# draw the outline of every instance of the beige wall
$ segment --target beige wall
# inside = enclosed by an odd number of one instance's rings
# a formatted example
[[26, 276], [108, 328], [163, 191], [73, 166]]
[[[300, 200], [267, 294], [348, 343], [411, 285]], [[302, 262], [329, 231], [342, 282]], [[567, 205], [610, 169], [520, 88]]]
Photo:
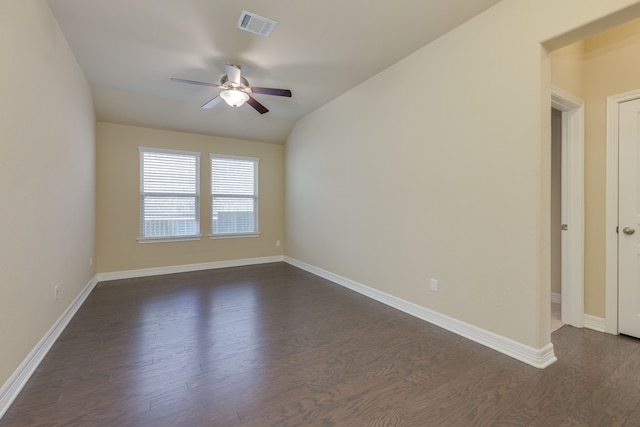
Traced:
[[553, 85], [562, 89], [580, 99], [584, 99], [583, 90], [584, 58], [584, 41], [580, 41], [554, 51], [550, 53], [551, 63], [551, 80]]
[[[129, 126], [100, 122], [97, 126], [97, 253], [99, 272], [111, 272], [158, 267], [202, 263], [279, 255], [283, 253], [284, 246], [276, 247], [276, 240], [283, 242], [284, 178], [284, 145], [272, 144]], [[136, 239], [139, 235], [139, 185], [140, 179], [139, 146], [201, 152], [200, 178], [201, 204], [200, 213], [202, 240], [196, 241], [139, 244]], [[211, 240], [207, 237], [210, 232], [210, 178], [209, 153], [255, 157], [259, 157], [259, 237]]]
[[[550, 68], [548, 56], [540, 43], [548, 39], [552, 46], [559, 37], [566, 43], [577, 41], [562, 35], [578, 28], [577, 34], [588, 32], [590, 23], [636, 1], [584, 2], [580, 0], [526, 0], [504, 1], [299, 121], [287, 141], [286, 255], [538, 349], [549, 343], [550, 253]], [[429, 293], [429, 278], [440, 279], [440, 293]], [[407, 82], [410, 96], [404, 96], [393, 82]], [[640, 13], [637, 7], [607, 22]]]
[[[0, 385], [6, 381], [95, 274], [88, 260], [94, 257], [95, 156], [94, 115], [89, 87], [45, 1], [0, 1], [0, 144], [2, 148], [0, 159], [0, 285]], [[60, 285], [61, 292], [59, 300], [54, 302], [54, 285]]]

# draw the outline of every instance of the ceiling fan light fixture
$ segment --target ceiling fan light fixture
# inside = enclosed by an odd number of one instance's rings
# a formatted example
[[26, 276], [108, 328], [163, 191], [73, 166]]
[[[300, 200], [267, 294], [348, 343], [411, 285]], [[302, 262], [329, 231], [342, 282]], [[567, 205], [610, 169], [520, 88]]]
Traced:
[[220, 97], [230, 106], [235, 107], [239, 107], [249, 100], [249, 95], [242, 91], [238, 89], [228, 89], [220, 92]]

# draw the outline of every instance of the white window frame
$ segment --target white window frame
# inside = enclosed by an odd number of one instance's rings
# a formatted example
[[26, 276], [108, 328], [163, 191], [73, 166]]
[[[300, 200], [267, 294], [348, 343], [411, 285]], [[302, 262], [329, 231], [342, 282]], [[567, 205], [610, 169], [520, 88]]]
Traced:
[[[140, 159], [140, 192], [139, 207], [140, 211], [139, 222], [139, 236], [137, 240], [140, 243], [152, 243], [201, 240], [200, 226], [200, 152], [143, 147], [139, 147]], [[182, 235], [150, 236], [143, 236], [144, 208], [144, 198], [149, 196], [160, 197], [195, 197], [196, 230], [194, 234]], [[195, 158], [195, 193], [175, 193], [165, 192], [145, 193], [144, 188], [144, 153], [155, 153], [187, 156]]]
[[[219, 154], [211, 153], [209, 165], [210, 169], [210, 181], [211, 187], [210, 198], [210, 230], [209, 239], [215, 239], [238, 238], [249, 237], [260, 237], [259, 226], [259, 195], [258, 191], [259, 171], [259, 158], [251, 157], [223, 155]], [[234, 194], [230, 193], [218, 194], [213, 193], [214, 186], [213, 177], [213, 163], [214, 159], [219, 159], [238, 160], [250, 162], [254, 163], [254, 174], [253, 178], [254, 184], [254, 189], [252, 197], [245, 194]], [[214, 202], [217, 197], [236, 198], [252, 198], [254, 209], [254, 231], [248, 232], [214, 233]]]

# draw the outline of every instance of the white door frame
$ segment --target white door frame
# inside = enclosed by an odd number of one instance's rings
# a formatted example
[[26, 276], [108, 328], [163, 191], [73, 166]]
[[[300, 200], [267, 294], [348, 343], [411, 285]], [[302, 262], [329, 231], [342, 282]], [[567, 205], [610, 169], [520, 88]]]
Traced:
[[561, 297], [562, 311], [562, 322], [580, 328], [584, 326], [584, 102], [559, 88], [552, 87], [552, 107], [562, 111], [562, 220], [564, 224], [568, 224], [568, 232], [562, 248], [562, 292]]
[[640, 89], [624, 93], [607, 97], [607, 114], [606, 161], [606, 201], [605, 224], [605, 258], [605, 296], [606, 300], [605, 307], [605, 332], [613, 334], [619, 334], [618, 319], [618, 234], [616, 230], [618, 226], [618, 178], [619, 174], [618, 163], [618, 135], [619, 105], [624, 102], [640, 98]]

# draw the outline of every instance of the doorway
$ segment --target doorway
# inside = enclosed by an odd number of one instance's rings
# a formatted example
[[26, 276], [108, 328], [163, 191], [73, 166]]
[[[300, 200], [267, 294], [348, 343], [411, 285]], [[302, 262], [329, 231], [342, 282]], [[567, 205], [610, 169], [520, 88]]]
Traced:
[[[626, 315], [620, 311], [626, 309], [619, 304], [627, 302], [621, 301], [619, 288], [621, 279], [620, 270], [620, 255], [618, 226], [623, 227], [630, 225], [619, 223], [621, 210], [620, 205], [620, 191], [622, 186], [619, 180], [621, 167], [619, 163], [620, 151], [619, 141], [622, 126], [620, 113], [622, 104], [640, 98], [640, 89], [618, 95], [611, 96], [607, 100], [607, 136], [606, 147], [607, 151], [606, 172], [606, 239], [606, 314], [605, 331], [614, 334], [622, 332], [629, 333], [626, 329], [621, 327], [619, 316]], [[630, 235], [625, 235], [621, 229], [622, 236], [631, 237]]]
[[[578, 327], [584, 327], [584, 113], [583, 102], [572, 95], [558, 88], [553, 87], [552, 92], [552, 108], [558, 110], [561, 127], [560, 167], [561, 171], [560, 184], [560, 230], [552, 222], [552, 233], [560, 232], [560, 285], [561, 323]], [[552, 302], [558, 300], [558, 295], [552, 292]]]

